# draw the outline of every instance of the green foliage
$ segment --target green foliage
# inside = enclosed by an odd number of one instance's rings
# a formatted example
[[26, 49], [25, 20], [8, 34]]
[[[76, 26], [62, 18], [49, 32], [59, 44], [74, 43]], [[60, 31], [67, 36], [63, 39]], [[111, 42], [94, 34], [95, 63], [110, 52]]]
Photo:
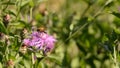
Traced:
[[[0, 0], [0, 68], [53, 68], [119, 68], [120, 66], [120, 53], [119, 55], [120, 49], [120, 6], [119, 0], [56, 0], [4, 0]], [[57, 38], [57, 41], [54, 50], [49, 54], [45, 56], [40, 52], [33, 52], [28, 49], [24, 48], [25, 47], [22, 48], [23, 43], [22, 42], [25, 37], [30, 33], [33, 27], [39, 28], [40, 27], [45, 27], [47, 33], [52, 34]], [[6, 14], [10, 16], [10, 18], [5, 18]], [[24, 34], [24, 30], [28, 30], [27, 31], [26, 35]]]

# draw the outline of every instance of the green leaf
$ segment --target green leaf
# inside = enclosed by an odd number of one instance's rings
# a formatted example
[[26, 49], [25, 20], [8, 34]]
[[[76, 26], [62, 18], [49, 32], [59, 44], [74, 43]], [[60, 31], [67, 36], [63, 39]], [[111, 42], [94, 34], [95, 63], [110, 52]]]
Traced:
[[15, 2], [4, 2], [6, 3], [2, 3], [2, 5], [15, 5]]
[[24, 1], [21, 6], [20, 9], [22, 9], [29, 4], [29, 1]]
[[115, 33], [120, 34], [120, 28], [116, 28], [115, 30], [114, 28]]
[[29, 4], [32, 8], [34, 5], [34, 4], [33, 0], [31, 0], [29, 3]]
[[45, 57], [39, 53], [36, 53], [36, 57], [39, 58]]
[[105, 7], [111, 6], [113, 2], [113, 0], [109, 0], [105, 3]]
[[81, 50], [86, 56], [87, 52], [85, 48], [83, 47], [85, 46], [83, 46], [79, 43], [81, 42], [77, 40], [76, 43], [77, 46], [79, 50]]
[[8, 10], [9, 14], [13, 15], [13, 16], [17, 17], [16, 13], [11, 10]]
[[119, 18], [120, 18], [120, 13], [114, 12], [110, 13]]
[[36, 67], [39, 68], [44, 68], [44, 66], [42, 62], [39, 62], [38, 66]]
[[61, 61], [62, 62], [60, 58], [61, 57], [59, 57], [55, 55], [48, 55], [47, 58], [51, 60], [52, 61], [53, 61], [59, 65], [61, 65]]
[[20, 64], [17, 64], [16, 63], [15, 68], [26, 68], [24, 66]]
[[0, 22], [0, 32], [7, 34], [7, 32], [6, 28], [2, 22]]
[[90, 5], [94, 4], [97, 0], [83, 0]]
[[18, 22], [11, 23], [8, 25], [13, 26], [14, 26], [14, 28], [18, 29], [22, 29], [24, 27], [30, 25], [28, 24], [24, 21], [20, 20], [18, 20]]
[[25, 68], [31, 68], [31, 64], [30, 60], [25, 60], [24, 58], [24, 64]]
[[3, 68], [2, 65], [1, 61], [0, 64], [0, 68]]
[[22, 62], [22, 57], [17, 58], [14, 62], [16, 64], [20, 62], [21, 60]]

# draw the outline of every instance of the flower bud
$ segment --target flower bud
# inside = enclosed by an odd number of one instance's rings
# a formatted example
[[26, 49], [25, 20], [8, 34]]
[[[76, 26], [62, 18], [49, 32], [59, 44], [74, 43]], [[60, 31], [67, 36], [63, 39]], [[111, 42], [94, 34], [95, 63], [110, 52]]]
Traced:
[[3, 17], [3, 22], [5, 26], [6, 28], [10, 20], [10, 15], [8, 14], [4, 16]]
[[10, 43], [9, 36], [5, 35], [5, 41], [6, 45], [10, 45]]
[[12, 59], [11, 59], [7, 61], [6, 66], [7, 68], [11, 67], [9, 68], [14, 68], [14, 63]]
[[4, 35], [1, 31], [0, 33], [0, 40], [2, 40], [4, 36]]
[[46, 4], [45, 3], [41, 3], [39, 7], [39, 11], [42, 16], [48, 15], [48, 12], [46, 8]]
[[27, 34], [28, 32], [26, 28], [23, 29], [23, 34]]
[[20, 51], [23, 55], [24, 54], [27, 52], [27, 46], [23, 44], [20, 48]]
[[36, 26], [36, 24], [37, 24], [35, 20], [33, 20], [30, 22], [32, 26]]

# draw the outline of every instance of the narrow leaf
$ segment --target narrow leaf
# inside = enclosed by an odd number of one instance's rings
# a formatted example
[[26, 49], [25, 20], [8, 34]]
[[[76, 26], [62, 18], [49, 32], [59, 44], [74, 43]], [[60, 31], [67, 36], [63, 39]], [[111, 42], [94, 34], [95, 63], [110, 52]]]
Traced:
[[114, 12], [110, 13], [119, 18], [120, 18], [120, 13]]

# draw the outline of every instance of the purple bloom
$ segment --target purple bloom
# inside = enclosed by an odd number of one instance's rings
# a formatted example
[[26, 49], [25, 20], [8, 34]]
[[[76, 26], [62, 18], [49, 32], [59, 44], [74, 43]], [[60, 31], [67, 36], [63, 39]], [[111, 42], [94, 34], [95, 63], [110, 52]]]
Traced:
[[44, 40], [48, 38], [49, 37], [48, 34], [47, 34], [43, 32], [41, 32], [40, 34], [39, 32], [40, 38], [42, 38]]
[[36, 39], [32, 39], [29, 46], [33, 46], [41, 49], [42, 46], [43, 48], [44, 43], [44, 42], [45, 41], [40, 38], [34, 38]]
[[45, 41], [46, 47], [51, 48], [49, 49], [53, 49], [54, 48], [54, 44], [56, 40], [57, 39], [55, 39], [51, 36], [50, 36], [46, 38]]
[[36, 31], [32, 32], [31, 36], [30, 34], [31, 37], [23, 40], [23, 44], [26, 44], [24, 45], [35, 47], [37, 49], [44, 50], [44, 53], [46, 53], [53, 49], [54, 48], [54, 44], [56, 41], [56, 39], [52, 36], [51, 36], [44, 32], [43, 32]]
[[30, 41], [30, 39], [24, 39], [23, 42], [25, 45], [29, 45]]
[[33, 38], [39, 38], [39, 33], [35, 31], [31, 34], [32, 39]]

